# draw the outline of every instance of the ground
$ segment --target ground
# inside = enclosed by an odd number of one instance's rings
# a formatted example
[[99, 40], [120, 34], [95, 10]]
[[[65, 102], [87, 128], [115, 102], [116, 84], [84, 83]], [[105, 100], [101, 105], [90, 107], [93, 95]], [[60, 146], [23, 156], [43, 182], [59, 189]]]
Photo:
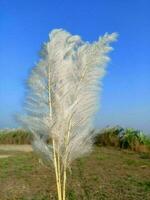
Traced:
[[[67, 200], [150, 200], [150, 154], [141, 154], [129, 151], [125, 151], [117, 149], [105, 147], [94, 147], [93, 152], [89, 155], [81, 159], [76, 160], [72, 165], [72, 169], [68, 173], [67, 196]], [[0, 200], [42, 200], [57, 199], [54, 172], [52, 168], [48, 168], [42, 164], [37, 155], [33, 154], [31, 147], [22, 145], [12, 146], [0, 146]]]

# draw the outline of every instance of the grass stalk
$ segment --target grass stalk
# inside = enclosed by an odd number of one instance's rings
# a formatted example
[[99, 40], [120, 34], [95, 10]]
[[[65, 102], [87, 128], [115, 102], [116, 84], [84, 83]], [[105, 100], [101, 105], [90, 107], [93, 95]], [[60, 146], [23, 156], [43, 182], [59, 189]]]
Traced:
[[66, 196], [66, 177], [67, 179], [66, 172], [66, 166], [64, 166], [63, 177], [63, 200], [65, 200]]
[[52, 140], [53, 144], [53, 149], [54, 163], [54, 167], [55, 171], [56, 179], [57, 188], [58, 200], [62, 200], [61, 187], [61, 183], [59, 173], [59, 172], [58, 168], [59, 170], [58, 163], [56, 156], [56, 152], [55, 143], [54, 139]]

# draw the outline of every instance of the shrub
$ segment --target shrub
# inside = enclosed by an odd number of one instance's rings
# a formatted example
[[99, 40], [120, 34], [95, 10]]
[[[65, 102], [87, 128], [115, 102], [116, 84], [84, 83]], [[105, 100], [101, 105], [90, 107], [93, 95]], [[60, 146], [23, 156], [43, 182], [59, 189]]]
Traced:
[[117, 127], [108, 127], [97, 133], [97, 138], [96, 136], [95, 142], [96, 144], [100, 144], [106, 146], [113, 146], [117, 147], [120, 146], [120, 138], [122, 134], [123, 130], [123, 128], [119, 126], [115, 126]]
[[32, 140], [32, 136], [31, 133], [28, 132], [22, 129], [11, 129], [13, 130], [9, 129], [11, 130], [1, 130], [0, 133], [0, 144], [30, 144]]
[[145, 135], [143, 132], [131, 128], [127, 128], [125, 129], [119, 126], [115, 126], [117, 127], [108, 127], [97, 133], [97, 137], [95, 139], [95, 144], [99, 145], [110, 146], [118, 147], [124, 149], [129, 149], [133, 151], [142, 152], [149, 152], [150, 150], [150, 137]]

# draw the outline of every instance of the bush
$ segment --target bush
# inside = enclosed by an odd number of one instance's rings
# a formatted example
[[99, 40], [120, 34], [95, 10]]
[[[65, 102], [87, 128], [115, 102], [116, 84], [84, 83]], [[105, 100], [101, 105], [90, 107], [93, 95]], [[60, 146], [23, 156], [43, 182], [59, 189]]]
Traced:
[[32, 136], [31, 133], [28, 132], [22, 129], [11, 129], [13, 130], [9, 129], [11, 130], [1, 130], [0, 133], [0, 144], [30, 144], [32, 140]]
[[118, 126], [109, 128], [111, 127], [106, 128], [99, 132], [98, 133], [96, 138], [95, 139], [95, 144], [99, 145], [110, 146], [118, 147], [124, 149], [129, 149], [133, 151], [144, 152], [149, 152], [150, 150], [150, 137], [147, 136], [142, 132], [141, 131], [130, 128], [123, 129], [122, 127]]
[[98, 144], [106, 146], [113, 146], [117, 147], [120, 146], [120, 138], [122, 134], [123, 130], [123, 128], [118, 126], [114, 127], [110, 127], [106, 128], [101, 131], [97, 133], [97, 136], [95, 140], [95, 143]]

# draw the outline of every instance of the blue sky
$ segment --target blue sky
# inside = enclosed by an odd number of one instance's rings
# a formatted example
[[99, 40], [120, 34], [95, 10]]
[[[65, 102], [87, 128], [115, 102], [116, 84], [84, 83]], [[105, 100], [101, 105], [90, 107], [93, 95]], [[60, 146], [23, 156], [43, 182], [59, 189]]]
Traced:
[[113, 45], [115, 50], [111, 54], [111, 61], [108, 67], [108, 71], [103, 83], [103, 90], [101, 100], [101, 110], [97, 113], [96, 120], [96, 126], [101, 128], [107, 125], [120, 125], [124, 127], [132, 127], [143, 130], [148, 133], [150, 133], [150, 44], [150, 11], [149, 13], [150, 4], [149, 0], [97, 0], [54, 0], [28, 0], [24, 1], [18, 0], [1, 0], [0, 3], [0, 126], [1, 128], [18, 126], [14, 119], [16, 113], [22, 112], [22, 107], [25, 94], [25, 81], [31, 68], [38, 59], [38, 53], [42, 43], [48, 39], [48, 33], [55, 28], [61, 28], [65, 29], [73, 34], [79, 34], [84, 40], [91, 41], [95, 40], [106, 32], [119, 32], [119, 40]]

